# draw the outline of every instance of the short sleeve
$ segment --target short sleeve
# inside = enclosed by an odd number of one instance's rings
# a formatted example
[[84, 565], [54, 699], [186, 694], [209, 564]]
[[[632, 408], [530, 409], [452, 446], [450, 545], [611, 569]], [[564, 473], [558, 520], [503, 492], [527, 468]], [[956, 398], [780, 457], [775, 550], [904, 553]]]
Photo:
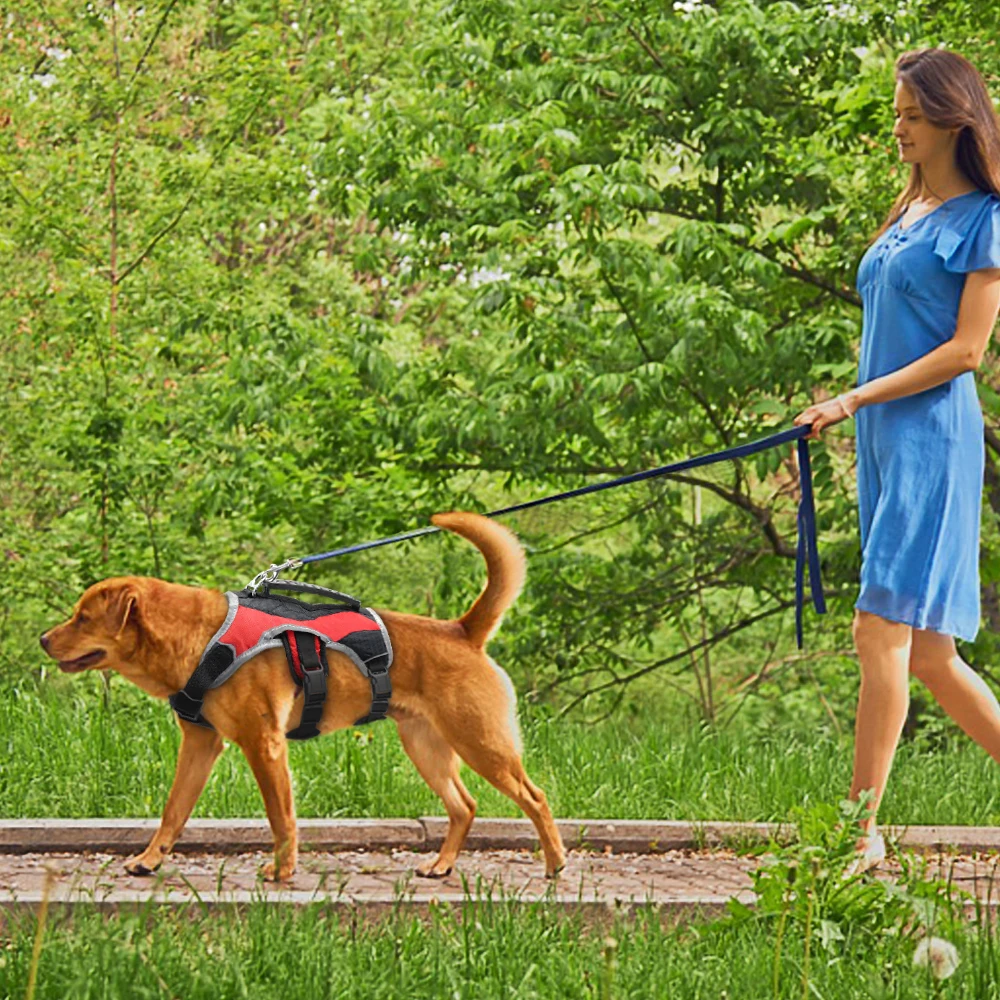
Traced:
[[987, 268], [1000, 268], [1000, 198], [992, 193], [983, 198], [971, 211], [950, 213], [940, 228], [934, 247], [934, 253], [943, 259], [945, 270], [956, 273], [964, 273]]

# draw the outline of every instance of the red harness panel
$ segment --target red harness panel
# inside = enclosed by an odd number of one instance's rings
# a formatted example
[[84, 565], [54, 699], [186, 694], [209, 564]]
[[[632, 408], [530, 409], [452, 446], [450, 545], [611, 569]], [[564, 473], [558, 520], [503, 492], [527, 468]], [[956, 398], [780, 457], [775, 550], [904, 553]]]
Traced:
[[379, 624], [361, 614], [353, 611], [342, 611], [306, 620], [296, 620], [279, 615], [262, 611], [240, 604], [234, 620], [225, 633], [214, 640], [233, 647], [236, 659], [243, 656], [259, 643], [264, 632], [271, 632], [284, 626], [292, 630], [297, 630], [307, 626], [309, 630], [321, 633], [329, 640], [337, 642], [353, 632], [379, 631]]

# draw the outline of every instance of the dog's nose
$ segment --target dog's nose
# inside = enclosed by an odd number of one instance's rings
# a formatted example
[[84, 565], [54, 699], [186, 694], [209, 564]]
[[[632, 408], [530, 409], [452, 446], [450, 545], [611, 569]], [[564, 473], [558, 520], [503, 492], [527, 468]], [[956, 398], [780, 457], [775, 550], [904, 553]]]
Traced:
[[47, 633], [41, 636], [40, 641], [42, 647], [47, 653], [49, 649], [49, 641]]

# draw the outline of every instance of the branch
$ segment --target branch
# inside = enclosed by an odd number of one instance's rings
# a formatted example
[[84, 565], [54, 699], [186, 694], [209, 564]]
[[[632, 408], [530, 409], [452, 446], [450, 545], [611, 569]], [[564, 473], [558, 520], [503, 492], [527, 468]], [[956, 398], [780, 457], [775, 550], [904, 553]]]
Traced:
[[[856, 294], [842, 289], [815, 275], [803, 266], [797, 268], [778, 259], [775, 254], [766, 252], [764, 248], [753, 245], [746, 239], [737, 236], [726, 230], [718, 229], [719, 234], [724, 236], [732, 242], [777, 264], [787, 274], [824, 291], [854, 306], [861, 307], [861, 300]], [[661, 205], [637, 206], [639, 211], [664, 212], [681, 218], [703, 223], [707, 220], [702, 215], [684, 212], [675, 206], [660, 204]], [[786, 247], [786, 251], [794, 256], [793, 252]]]
[[587, 724], [592, 725], [597, 725], [611, 717], [618, 710], [623, 700], [627, 689], [621, 688], [616, 694], [611, 704], [606, 711], [595, 717], [587, 720]]
[[175, 216], [160, 232], [156, 234], [147, 246], [132, 263], [125, 268], [118, 280], [119, 285], [148, 257], [159, 242], [175, 228], [188, 209], [198, 192], [198, 186], [213, 168], [223, 154], [236, 138], [239, 133], [251, 120], [265, 99], [263, 94], [254, 105], [247, 117], [238, 125], [223, 145], [213, 156], [182, 206]]
[[652, 500], [631, 509], [622, 517], [591, 529], [587, 529], [572, 536], [547, 548], [535, 548], [529, 550], [531, 555], [540, 555], [549, 554], [575, 542], [583, 538], [609, 530], [622, 524], [639, 514], [648, 511], [662, 502], [663, 496], [656, 496]]
[[[676, 482], [700, 486], [714, 492], [731, 504], [751, 514], [769, 541], [774, 552], [784, 558], [796, 556], [796, 550], [790, 547], [779, 535], [773, 523], [770, 511], [757, 505], [747, 496], [737, 491], [731, 491], [712, 481], [680, 473], [669, 473], [659, 477]], [[506, 467], [484, 465], [475, 463], [441, 463], [419, 467], [424, 471], [471, 471], [502, 472], [509, 475], [517, 470]], [[592, 475], [605, 474], [622, 475], [622, 469], [595, 466], [572, 469], [551, 468], [544, 471], [549, 475]]]
[[[648, 601], [643, 605], [642, 613], [656, 612], [676, 604], [686, 604], [691, 593], [700, 585], [724, 590], [734, 585], [727, 583], [725, 575], [755, 553], [740, 551], [732, 554], [721, 563], [701, 574], [691, 578], [683, 588], [670, 580], [683, 568], [680, 562], [673, 563], [665, 581], [662, 574], [629, 591], [615, 591], [610, 603], [593, 603], [592, 594], [564, 584], [564, 589], [581, 600], [589, 598], [593, 609], [574, 622], [577, 627], [584, 626], [611, 606], [618, 608], [625, 604], [634, 604], [651, 591], [656, 592], [668, 587], [670, 596], [666, 600]], [[780, 600], [776, 592], [765, 590], [768, 596], [775, 600]], [[580, 652], [585, 652], [586, 646]]]
[[141, 71], [146, 59], [153, 47], [165, 23], [176, 4], [178, 0], [169, 0], [169, 1], [158, 22], [149, 41], [134, 68], [127, 85], [127, 90], [130, 91], [133, 84]]
[[626, 29], [633, 38], [643, 49], [656, 65], [659, 69], [664, 70], [665, 66], [662, 60], [652, 47], [628, 24]]
[[[558, 676], [541, 689], [533, 692], [535, 699], [545, 698], [552, 694], [555, 690], [568, 682], [596, 674], [609, 674], [616, 682], [621, 679], [612, 666], [605, 662], [597, 666], [587, 668], [568, 674]], [[587, 645], [580, 650], [581, 654], [595, 650], [604, 654], [611, 660], [616, 661], [619, 665], [636, 664], [640, 661], [627, 657], [600, 643], [595, 642]], [[663, 680], [668, 686], [672, 687], [697, 704], [697, 697], [672, 678], [668, 677]]]
[[769, 260], [779, 265], [785, 273], [806, 283], [821, 289], [839, 299], [860, 308], [862, 303], [858, 295], [850, 291], [846, 291], [824, 279], [816, 276], [797, 259], [793, 250], [784, 246], [785, 251], [794, 257], [799, 266], [794, 267], [778, 259], [777, 255], [766, 252], [761, 246], [754, 246], [746, 239], [736, 236], [730, 232], [722, 230], [726, 237], [743, 248], [759, 254]]
[[781, 613], [794, 606], [794, 602], [783, 602], [777, 607], [745, 619], [733, 626], [728, 626], [708, 638], [696, 643], [681, 651], [647, 665], [629, 674], [617, 677], [614, 681], [609, 681], [581, 693], [559, 712], [559, 716], [563, 716], [590, 696], [619, 685], [625, 685], [662, 667], [680, 660], [685, 660], [701, 649], [715, 645], [732, 635], [761, 621]]
[[605, 269], [601, 267], [601, 275], [608, 289], [619, 306], [624, 315], [644, 357], [647, 362], [651, 362], [654, 360], [641, 337], [638, 327], [631, 314], [624, 302], [618, 290], [614, 285], [607, 274]]
[[[726, 727], [736, 717], [749, 695], [755, 692], [764, 680], [773, 677], [775, 670], [783, 669], [797, 662], [810, 662], [815, 659], [836, 656], [851, 656], [856, 655], [853, 650], [822, 650], [814, 653], [796, 652], [772, 662], [768, 657], [757, 673], [745, 679], [736, 686], [734, 693], [743, 692], [743, 696], [724, 723]], [[821, 693], [821, 699], [833, 718], [835, 727], [839, 729], [839, 722], [833, 715]], [[772, 652], [777, 641], [772, 644]]]
[[[705, 412], [709, 420], [715, 428], [724, 444], [727, 448], [731, 446], [731, 439], [724, 425], [718, 420], [717, 416], [706, 399], [680, 374], [678, 380], [683, 388], [695, 399]], [[737, 483], [743, 478], [739, 476], [740, 465], [738, 459], [733, 463], [737, 470]]]
[[[68, 232], [59, 225], [48, 220], [48, 224], [57, 232], [86, 259], [92, 263], [96, 268], [101, 268], [104, 262], [100, 257], [93, 253]], [[0, 173], [6, 181], [17, 198], [31, 210], [35, 210], [35, 203], [24, 194], [20, 190], [14, 182], [8, 170], [0, 165]]]
[[[617, 680], [618, 676], [612, 667], [607, 664], [586, 668], [568, 675], [558, 676], [541, 689], [533, 692], [538, 699], [546, 697], [563, 684], [573, 680], [577, 680], [590, 675], [601, 673], [608, 673]], [[614, 658], [622, 658], [615, 653]]]
[[796, 550], [788, 546], [778, 534], [773, 523], [770, 510], [758, 506], [747, 496], [737, 491], [731, 491], [712, 481], [679, 473], [663, 475], [663, 478], [675, 481], [703, 487], [715, 493], [731, 504], [751, 514], [769, 541], [775, 554], [784, 557], [796, 556]]

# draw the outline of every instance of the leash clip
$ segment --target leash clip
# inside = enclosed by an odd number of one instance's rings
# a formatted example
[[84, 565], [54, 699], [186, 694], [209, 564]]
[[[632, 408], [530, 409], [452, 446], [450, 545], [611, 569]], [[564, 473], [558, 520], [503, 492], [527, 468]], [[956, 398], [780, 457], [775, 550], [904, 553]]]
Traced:
[[285, 570], [292, 569], [296, 569], [304, 565], [300, 559], [292, 559], [280, 564], [272, 564], [265, 570], [259, 573], [248, 583], [246, 588], [255, 596], [262, 586], [266, 589], [267, 585], [277, 579], [280, 573]]

